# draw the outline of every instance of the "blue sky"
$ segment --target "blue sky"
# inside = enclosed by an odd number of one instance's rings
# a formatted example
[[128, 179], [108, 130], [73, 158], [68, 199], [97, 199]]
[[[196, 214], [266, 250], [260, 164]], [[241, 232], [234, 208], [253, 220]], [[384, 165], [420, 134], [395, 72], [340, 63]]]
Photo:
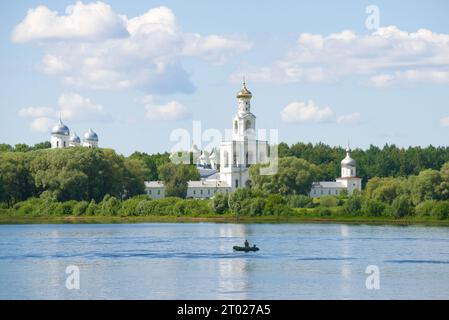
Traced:
[[[201, 120], [203, 129], [225, 129], [231, 127], [231, 119], [237, 108], [235, 94], [240, 88], [243, 73], [253, 94], [252, 111], [257, 117], [257, 128], [278, 129], [280, 141], [289, 142], [322, 142], [332, 145], [344, 145], [349, 141], [354, 148], [394, 143], [400, 146], [419, 145], [447, 145], [449, 133], [449, 3], [445, 1], [346, 1], [340, 4], [333, 1], [184, 1], [129, 1], [79, 2], [59, 1], [1, 1], [0, 9], [0, 142], [32, 144], [49, 139], [49, 131], [60, 113], [70, 129], [81, 135], [91, 127], [100, 135], [100, 146], [113, 148], [126, 155], [136, 150], [153, 153], [171, 149], [170, 133], [177, 128], [192, 130], [192, 120]], [[365, 24], [368, 15], [365, 11], [370, 4], [379, 7], [379, 29], [368, 29]]]

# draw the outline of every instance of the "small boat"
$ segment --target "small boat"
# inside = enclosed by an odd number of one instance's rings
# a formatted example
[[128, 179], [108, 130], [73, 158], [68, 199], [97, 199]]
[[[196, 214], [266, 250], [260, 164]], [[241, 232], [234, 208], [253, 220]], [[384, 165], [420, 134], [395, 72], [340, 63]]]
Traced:
[[247, 247], [235, 246], [232, 248], [236, 251], [242, 251], [246, 252], [255, 251], [253, 252], [259, 251], [259, 247], [258, 249], [255, 245], [252, 247]]

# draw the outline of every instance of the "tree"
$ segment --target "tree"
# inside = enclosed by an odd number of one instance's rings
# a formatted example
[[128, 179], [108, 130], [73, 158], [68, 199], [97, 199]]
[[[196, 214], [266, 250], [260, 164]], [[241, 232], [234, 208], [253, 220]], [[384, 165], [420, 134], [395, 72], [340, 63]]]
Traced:
[[345, 212], [350, 215], [358, 215], [361, 213], [362, 205], [362, 200], [361, 196], [357, 195], [351, 195], [345, 203], [343, 207]]
[[441, 198], [446, 200], [449, 199], [449, 162], [446, 162], [442, 167], [440, 171], [440, 176], [441, 180], [440, 184], [437, 188], [439, 194]]
[[212, 200], [212, 208], [214, 212], [220, 214], [224, 214], [228, 209], [229, 208], [228, 203], [229, 197], [227, 193], [224, 193], [220, 192], [215, 194]]
[[6, 202], [9, 207], [16, 202], [25, 200], [34, 195], [34, 189], [33, 180], [29, 170], [29, 162], [25, 154], [21, 153], [16, 153], [7, 152], [3, 153], [0, 153], [0, 188], [2, 192], [0, 194], [0, 201]]
[[383, 203], [377, 200], [373, 199], [365, 199], [362, 203], [362, 205], [361, 210], [364, 215], [369, 216], [380, 216], [384, 215], [386, 209], [386, 205]]
[[279, 159], [277, 174], [271, 175], [261, 175], [260, 172], [261, 164], [255, 165], [250, 168], [250, 173], [251, 179], [255, 188], [259, 188], [267, 193], [279, 193], [283, 195], [296, 194], [300, 194], [307, 195], [310, 191], [312, 183], [317, 180], [319, 173], [318, 167], [304, 160], [293, 157], [287, 157]]
[[441, 183], [441, 176], [439, 171], [431, 169], [427, 169], [420, 172], [418, 176], [414, 177], [411, 182], [411, 190], [412, 202], [416, 205], [422, 202], [422, 201], [435, 199], [436, 200], [438, 196], [438, 192], [437, 188]]
[[160, 166], [158, 174], [164, 183], [167, 196], [185, 198], [187, 194], [188, 181], [193, 180], [200, 180], [200, 175], [196, 167], [192, 165], [179, 164], [175, 164], [171, 163], [166, 163]]
[[408, 196], [406, 195], [402, 195], [394, 199], [394, 200], [391, 206], [391, 212], [394, 217], [399, 218], [405, 217], [413, 214], [413, 207], [411, 202]]

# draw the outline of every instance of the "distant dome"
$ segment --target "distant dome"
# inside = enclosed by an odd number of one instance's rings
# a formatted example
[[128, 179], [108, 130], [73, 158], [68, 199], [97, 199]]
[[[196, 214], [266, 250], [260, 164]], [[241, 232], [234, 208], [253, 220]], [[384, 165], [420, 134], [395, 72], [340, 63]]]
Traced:
[[237, 92], [237, 98], [250, 98], [252, 97], [252, 93], [246, 88], [246, 83], [247, 82], [243, 81], [243, 86], [241, 90]]
[[70, 135], [70, 131], [68, 127], [62, 123], [61, 119], [60, 119], [57, 125], [52, 128], [52, 134], [55, 135], [61, 135], [68, 136]]
[[79, 136], [75, 133], [73, 133], [73, 134], [70, 138], [70, 142], [76, 143], [80, 143], [81, 141]]
[[91, 141], [98, 142], [98, 135], [91, 129], [89, 129], [84, 135], [84, 140], [87, 141]]
[[351, 149], [348, 147], [346, 150], [346, 157], [341, 161], [341, 165], [350, 166], [356, 167], [356, 162], [351, 156]]

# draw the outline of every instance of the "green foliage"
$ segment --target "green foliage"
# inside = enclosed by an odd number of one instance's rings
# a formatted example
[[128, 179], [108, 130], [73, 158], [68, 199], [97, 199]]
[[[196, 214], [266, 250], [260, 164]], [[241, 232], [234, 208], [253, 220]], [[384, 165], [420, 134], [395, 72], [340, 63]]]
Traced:
[[323, 207], [328, 207], [328, 208], [332, 207], [336, 207], [338, 204], [339, 203], [337, 198], [333, 196], [324, 196], [320, 198], [320, 206]]
[[263, 213], [265, 214], [263, 215], [289, 215], [293, 213], [293, 212], [292, 208], [287, 205], [285, 199], [279, 194], [270, 194], [266, 199]]
[[396, 218], [401, 218], [403, 217], [412, 215], [414, 212], [412, 204], [408, 195], [402, 195], [394, 199], [394, 200], [390, 208], [391, 212], [392, 215]]
[[146, 180], [155, 181], [162, 180], [158, 174], [158, 167], [162, 166], [162, 165], [170, 162], [169, 154], [167, 153], [160, 154], [160, 153], [149, 155], [145, 153], [138, 152], [134, 152], [128, 159], [137, 159], [143, 162], [148, 170], [146, 173]]
[[377, 200], [373, 199], [365, 199], [362, 204], [361, 211], [364, 215], [369, 216], [379, 217], [384, 215], [386, 211], [387, 205]]
[[229, 197], [228, 193], [221, 193], [221, 192], [215, 194], [212, 200], [212, 208], [214, 212], [219, 214], [223, 214], [229, 209], [228, 200], [229, 202]]
[[449, 201], [439, 201], [441, 202], [437, 202], [435, 206], [432, 208], [431, 213], [432, 216], [439, 219], [447, 219], [449, 216]]
[[344, 207], [344, 212], [349, 215], [359, 215], [361, 214], [362, 204], [362, 200], [361, 196], [357, 195], [351, 195], [345, 203], [343, 207]]
[[304, 195], [290, 195], [286, 197], [288, 205], [293, 208], [304, 208], [309, 207], [312, 203], [312, 198], [308, 196]]
[[287, 157], [285, 158], [280, 158], [279, 160], [277, 173], [273, 175], [261, 175], [260, 172], [261, 164], [255, 165], [250, 168], [250, 174], [253, 186], [262, 190], [266, 193], [279, 193], [283, 195], [296, 194], [301, 194], [306, 195], [310, 192], [311, 184], [319, 178], [319, 170], [317, 166], [308, 162], [303, 159], [299, 159], [294, 157]]
[[81, 202], [77, 202], [75, 206], [73, 208], [73, 215], [78, 216], [86, 215], [87, 213], [87, 209], [89, 205], [89, 202], [85, 201], [79, 201]]
[[421, 172], [420, 172], [418, 176], [412, 177], [410, 183], [412, 202], [416, 205], [426, 200], [437, 199], [438, 195], [437, 189], [441, 182], [441, 176], [440, 172], [432, 169], [427, 169]]
[[436, 206], [437, 202], [436, 200], [426, 200], [417, 205], [415, 209], [415, 214], [418, 216], [431, 216], [433, 208]]
[[200, 175], [196, 167], [192, 165], [178, 164], [174, 164], [170, 162], [162, 165], [158, 168], [158, 174], [161, 180], [164, 181], [166, 195], [174, 197], [185, 198], [187, 194], [188, 181], [193, 180], [200, 180]]

